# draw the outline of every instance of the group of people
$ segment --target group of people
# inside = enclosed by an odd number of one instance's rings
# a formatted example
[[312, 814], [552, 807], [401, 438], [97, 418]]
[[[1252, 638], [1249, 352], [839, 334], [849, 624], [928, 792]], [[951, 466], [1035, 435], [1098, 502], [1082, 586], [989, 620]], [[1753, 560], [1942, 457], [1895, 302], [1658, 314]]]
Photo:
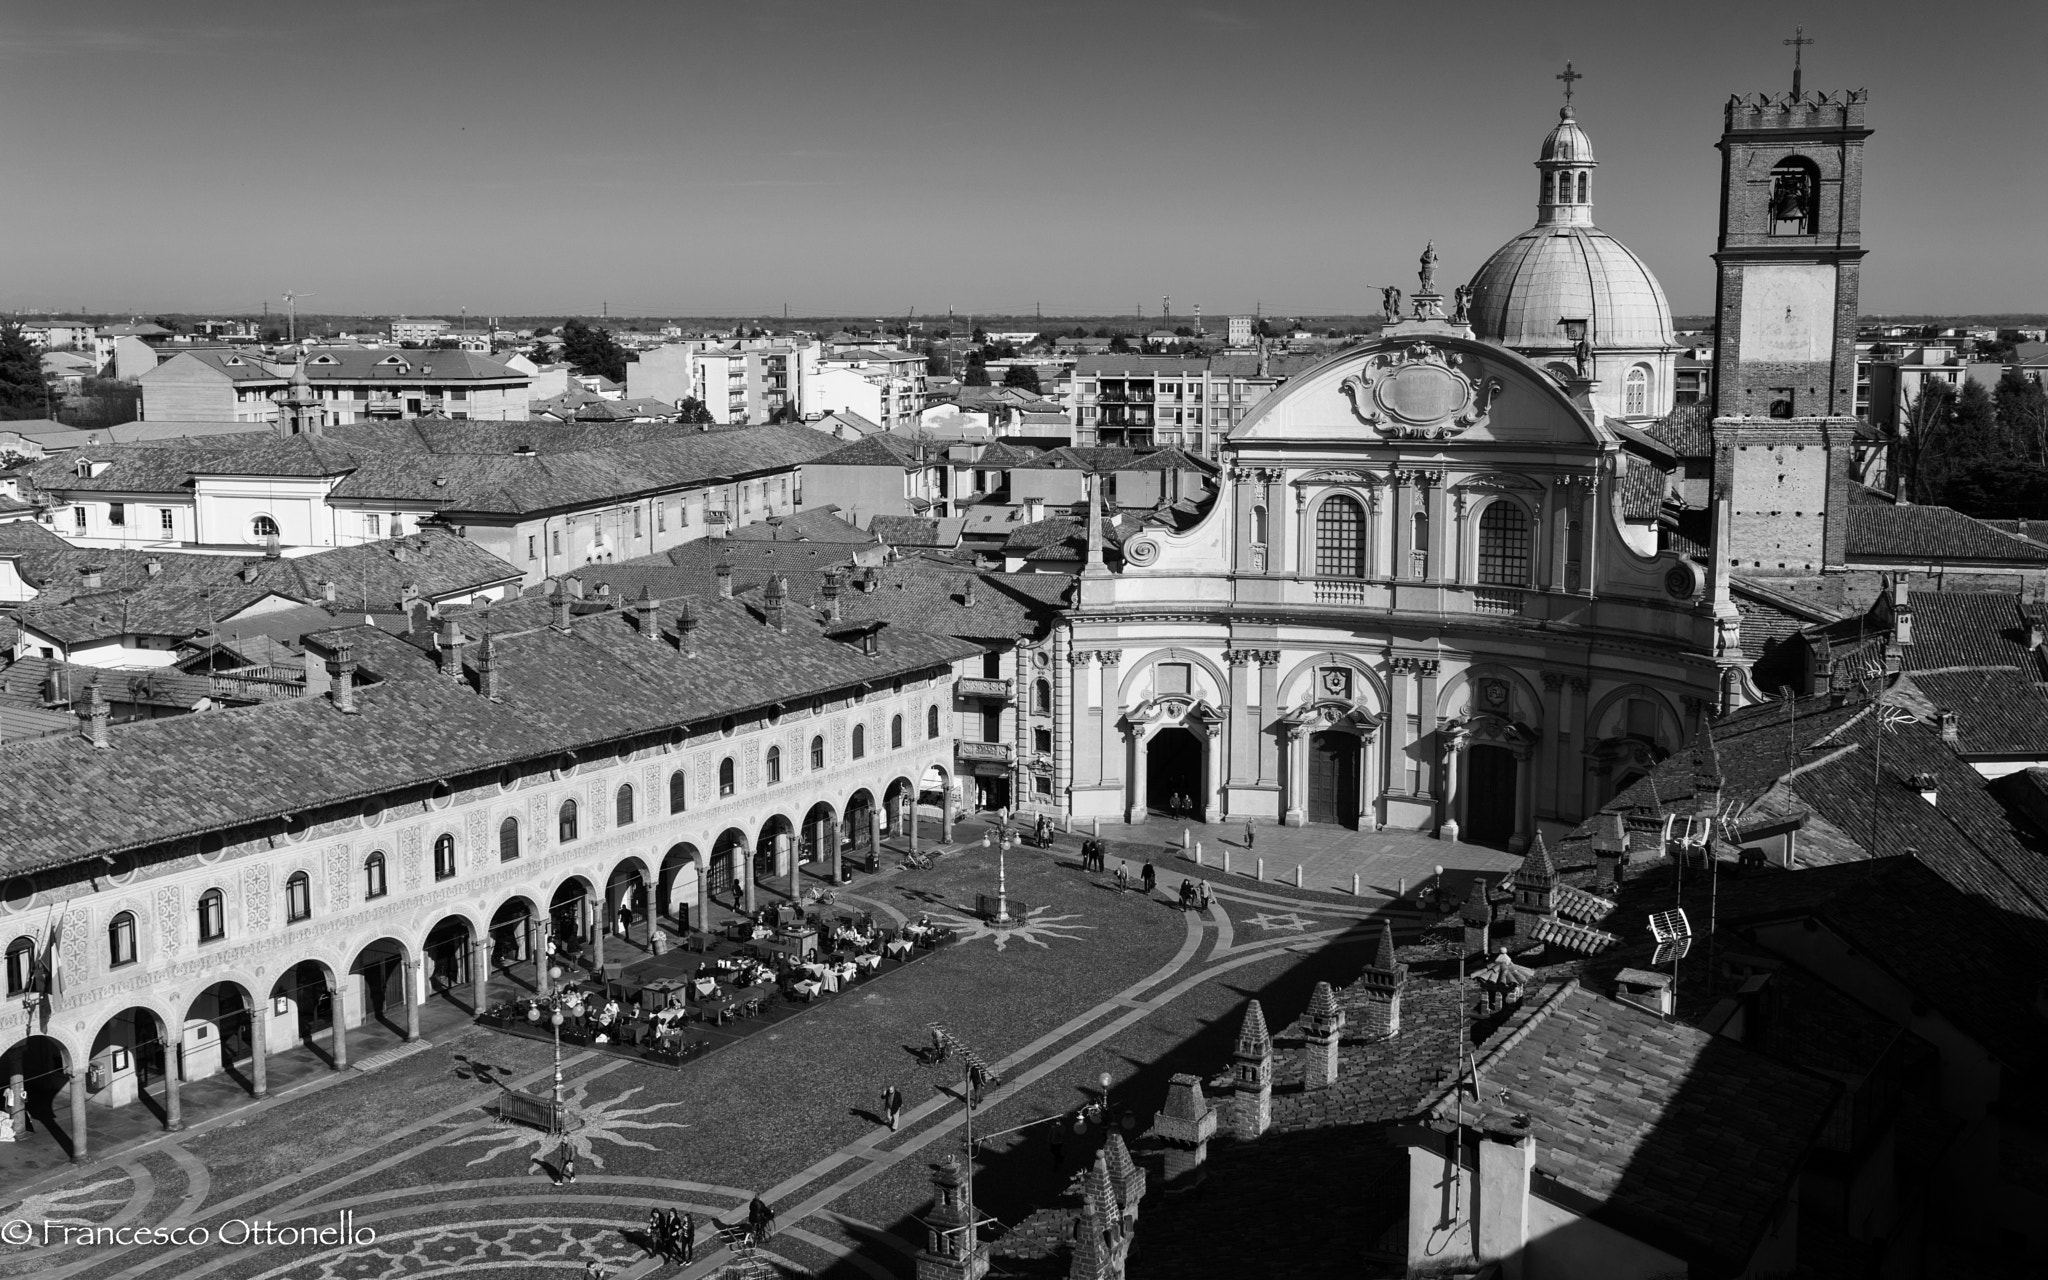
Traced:
[[1212, 895], [1208, 881], [1197, 881], [1184, 877], [1179, 888], [1179, 900], [1183, 910], [1196, 910], [1207, 911], [1212, 901]]
[[1196, 798], [1192, 794], [1180, 792], [1173, 792], [1167, 797], [1166, 808], [1168, 815], [1176, 817], [1198, 817]]
[[687, 1265], [694, 1262], [696, 1223], [694, 1214], [673, 1207], [665, 1214], [658, 1207], [649, 1209], [649, 1230], [650, 1244], [655, 1255], [670, 1261]]

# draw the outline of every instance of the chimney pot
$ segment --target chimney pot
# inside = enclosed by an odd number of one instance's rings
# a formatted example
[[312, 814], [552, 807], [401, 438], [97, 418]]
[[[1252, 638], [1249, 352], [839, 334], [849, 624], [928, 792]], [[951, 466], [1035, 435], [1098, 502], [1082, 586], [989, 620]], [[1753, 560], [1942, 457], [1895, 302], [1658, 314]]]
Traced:
[[108, 733], [109, 709], [98, 681], [96, 677], [88, 687], [88, 705], [83, 717], [84, 736], [94, 749], [107, 750], [111, 746]]
[[558, 585], [554, 595], [550, 597], [551, 613], [551, 625], [554, 629], [565, 632], [570, 630], [570, 599], [568, 593], [562, 586]]
[[1938, 720], [1941, 740], [1947, 743], [1953, 744], [1959, 741], [1958, 715], [1955, 711], [1945, 709], [1938, 712]]
[[642, 636], [649, 639], [660, 639], [658, 616], [659, 603], [651, 596], [651, 590], [644, 586], [641, 592], [633, 604], [636, 624]]
[[463, 653], [467, 641], [453, 616], [442, 615], [440, 622], [437, 644], [442, 673], [452, 679], [463, 679]]
[[146, 572], [148, 577], [153, 578], [159, 577], [162, 572], [162, 563], [159, 558], [152, 556], [145, 563]]
[[678, 648], [686, 656], [695, 656], [693, 641], [694, 633], [699, 625], [699, 620], [691, 600], [685, 599], [677, 615]]
[[80, 569], [80, 585], [82, 590], [98, 590], [103, 586], [104, 578], [104, 568], [97, 564], [85, 566]]
[[729, 563], [722, 560], [715, 567], [720, 598], [727, 599], [732, 598], [732, 582], [733, 566]]
[[357, 714], [354, 692], [354, 675], [356, 668], [352, 644], [345, 641], [336, 646], [328, 660], [327, 667], [331, 683], [331, 696], [336, 709], [345, 714]]
[[322, 582], [322, 595], [323, 601], [330, 604], [335, 602], [337, 598], [337, 586], [331, 579]]

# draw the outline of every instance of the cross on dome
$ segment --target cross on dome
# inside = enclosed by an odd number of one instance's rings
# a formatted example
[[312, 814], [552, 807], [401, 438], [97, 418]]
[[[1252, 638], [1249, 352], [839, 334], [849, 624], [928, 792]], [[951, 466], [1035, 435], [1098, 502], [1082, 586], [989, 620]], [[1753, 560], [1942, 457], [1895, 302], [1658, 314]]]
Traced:
[[1803, 26], [1795, 26], [1795, 37], [1782, 40], [1783, 45], [1795, 48], [1795, 63], [1792, 87], [1792, 94], [1795, 99], [1801, 96], [1801, 80], [1803, 47], [1815, 44], [1815, 39], [1803, 37]]
[[1584, 78], [1583, 74], [1575, 72], [1572, 62], [1568, 60], [1564, 71], [1553, 78], [1564, 82], [1565, 113], [1569, 114], [1571, 110], [1571, 99], [1573, 95], [1575, 81]]

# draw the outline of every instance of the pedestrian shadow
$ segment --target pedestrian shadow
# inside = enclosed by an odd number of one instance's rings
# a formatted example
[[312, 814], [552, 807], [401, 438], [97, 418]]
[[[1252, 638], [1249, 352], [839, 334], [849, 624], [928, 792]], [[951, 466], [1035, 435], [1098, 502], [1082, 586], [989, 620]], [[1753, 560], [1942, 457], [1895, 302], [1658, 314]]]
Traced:
[[868, 1123], [876, 1125], [887, 1124], [886, 1117], [879, 1115], [874, 1112], [862, 1107], [849, 1107], [849, 1114]]
[[530, 1164], [537, 1167], [541, 1172], [545, 1173], [556, 1186], [564, 1186], [565, 1172], [563, 1168], [547, 1158], [537, 1155], [530, 1157]]
[[501, 1089], [507, 1087], [503, 1077], [507, 1072], [505, 1068], [479, 1061], [465, 1054], [459, 1052], [452, 1055], [455, 1064], [454, 1073], [457, 1078], [498, 1085]]

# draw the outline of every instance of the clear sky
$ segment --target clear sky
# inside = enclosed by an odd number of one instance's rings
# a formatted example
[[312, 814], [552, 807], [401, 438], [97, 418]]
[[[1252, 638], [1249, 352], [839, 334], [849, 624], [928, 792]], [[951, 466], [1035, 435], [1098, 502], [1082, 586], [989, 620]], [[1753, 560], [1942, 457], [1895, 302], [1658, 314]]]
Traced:
[[1598, 155], [1595, 219], [1650, 262], [1680, 314], [1710, 311], [1720, 109], [1729, 93], [1789, 88], [1792, 25], [1807, 27], [1806, 86], [1871, 90], [1865, 197], [1865, 312], [2048, 311], [2048, 157], [2039, 98], [2048, 77], [2048, 2], [1667, 3], [1059, 0], [394, 3], [0, 3], [0, 155], [15, 187], [0, 274], [0, 306], [247, 312], [291, 289], [320, 312], [691, 314], [978, 312], [1154, 313], [1168, 293], [1176, 313], [1371, 311], [1383, 282], [1413, 289], [1416, 256], [1433, 236], [1449, 281], [1534, 220], [1535, 148], [1556, 117], [1563, 61], [1583, 72], [1576, 105]]

